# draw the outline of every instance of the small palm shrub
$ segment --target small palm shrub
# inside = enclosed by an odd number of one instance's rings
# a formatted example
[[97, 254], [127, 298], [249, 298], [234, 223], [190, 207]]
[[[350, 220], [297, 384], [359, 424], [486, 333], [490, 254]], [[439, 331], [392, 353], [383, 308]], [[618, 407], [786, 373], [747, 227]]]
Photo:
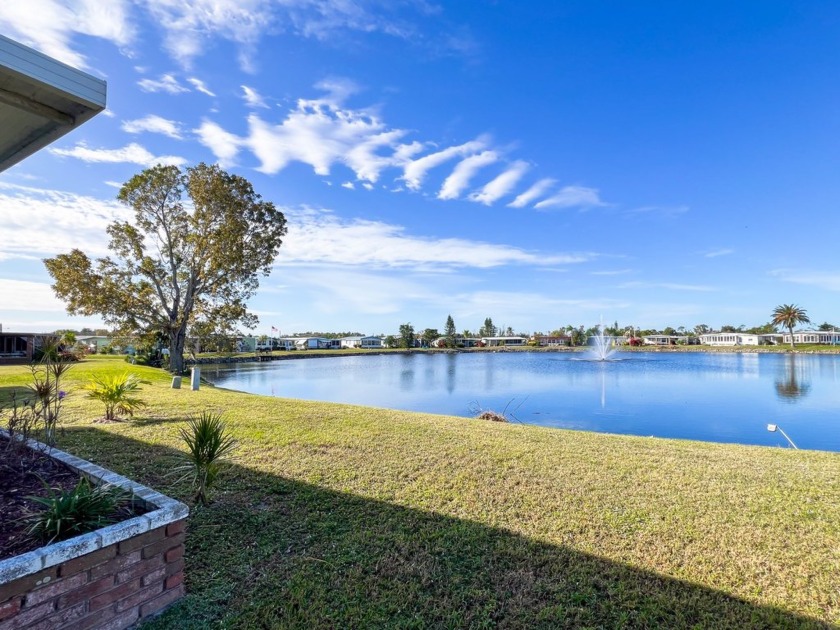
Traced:
[[50, 494], [46, 497], [29, 496], [28, 499], [42, 506], [43, 510], [34, 513], [26, 519], [30, 525], [27, 531], [29, 535], [50, 543], [88, 532], [113, 523], [115, 513], [129, 501], [131, 495], [120, 488], [109, 485], [95, 486], [83, 477], [74, 488], [68, 491], [60, 491], [51, 489], [45, 484]]
[[88, 397], [99, 401], [105, 404], [105, 421], [115, 421], [118, 414], [133, 416], [135, 411], [146, 406], [146, 402], [134, 395], [141, 390], [141, 385], [148, 382], [142, 380], [134, 374], [125, 373], [121, 375], [103, 375], [95, 377], [86, 387]]
[[184, 473], [180, 480], [191, 478], [196, 489], [195, 500], [202, 505], [207, 505], [207, 490], [212, 486], [225, 462], [224, 458], [231, 453], [236, 446], [234, 439], [228, 434], [221, 415], [203, 411], [200, 417], [190, 420], [187, 427], [180, 429], [180, 434], [187, 447], [186, 462], [174, 470]]

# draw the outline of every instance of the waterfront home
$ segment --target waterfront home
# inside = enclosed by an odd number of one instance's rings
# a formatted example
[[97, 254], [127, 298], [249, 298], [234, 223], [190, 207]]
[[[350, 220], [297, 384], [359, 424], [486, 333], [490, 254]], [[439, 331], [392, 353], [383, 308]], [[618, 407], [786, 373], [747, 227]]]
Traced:
[[540, 347], [548, 347], [567, 346], [571, 345], [571, 337], [564, 335], [557, 336], [545, 335], [533, 336], [531, 341]]
[[380, 349], [384, 347], [383, 341], [380, 337], [372, 336], [351, 336], [339, 339], [341, 348], [353, 348], [376, 349]]
[[486, 347], [507, 346], [525, 346], [528, 340], [524, 337], [518, 336], [494, 336], [492, 337], [482, 337], [481, 341]]
[[725, 333], [709, 333], [700, 335], [700, 340], [703, 345], [720, 346], [741, 346], [745, 345], [752, 346], [759, 346], [759, 335], [755, 334], [739, 332], [727, 332]]
[[295, 338], [295, 345], [299, 350], [320, 349], [329, 349], [333, 347], [337, 348], [340, 347], [340, 339], [333, 340], [321, 337], [303, 337], [299, 338]]
[[[793, 342], [801, 344], [813, 344], [836, 345], [840, 345], [840, 331], [823, 331], [808, 330], [804, 331], [798, 331], [793, 333]], [[791, 333], [783, 333], [783, 343], [787, 344], [791, 344]]]

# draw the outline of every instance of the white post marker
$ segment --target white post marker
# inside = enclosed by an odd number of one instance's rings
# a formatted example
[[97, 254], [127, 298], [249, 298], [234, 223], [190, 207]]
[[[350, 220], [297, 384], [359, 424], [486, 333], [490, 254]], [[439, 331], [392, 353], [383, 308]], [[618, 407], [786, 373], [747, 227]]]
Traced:
[[767, 424], [767, 430], [771, 432], [776, 432], [776, 431], [780, 432], [794, 449], [798, 450], [798, 448], [791, 439], [778, 425], [772, 424]]
[[198, 391], [200, 384], [200, 367], [196, 366], [191, 369], [191, 387], [192, 391]]

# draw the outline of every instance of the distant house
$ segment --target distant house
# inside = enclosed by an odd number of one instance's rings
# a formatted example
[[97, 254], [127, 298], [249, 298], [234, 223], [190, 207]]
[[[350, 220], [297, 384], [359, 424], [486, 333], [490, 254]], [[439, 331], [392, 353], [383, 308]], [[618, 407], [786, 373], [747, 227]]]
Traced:
[[103, 335], [76, 335], [76, 342], [84, 345], [92, 352], [97, 353], [102, 348], [113, 344], [111, 337]]
[[644, 345], [667, 346], [677, 345], [677, 343], [686, 343], [686, 339], [684, 336], [670, 335], [647, 335], [642, 338]]
[[725, 333], [709, 333], [700, 335], [701, 344], [715, 346], [759, 346], [759, 335], [750, 333], [734, 332], [727, 332]]
[[4, 332], [0, 334], [0, 365], [4, 364], [27, 363], [32, 361], [35, 353], [36, 347], [40, 346], [40, 341], [45, 335], [29, 333]]
[[572, 345], [572, 338], [567, 335], [538, 335], [532, 338], [540, 348], [549, 348], [559, 346], [568, 346]]
[[295, 338], [295, 345], [299, 350], [318, 349], [329, 349], [332, 345], [333, 340], [338, 343], [335, 347], [340, 347], [340, 340], [335, 340], [319, 337], [305, 337], [301, 338]]
[[[840, 331], [819, 331], [807, 330], [793, 333], [793, 343], [808, 344], [840, 345]], [[791, 333], [783, 333], [783, 343], [787, 344], [791, 343]]]
[[340, 346], [344, 348], [382, 349], [384, 346], [382, 338], [375, 336], [353, 336], [340, 339]]
[[528, 340], [524, 337], [516, 336], [495, 336], [493, 337], [482, 337], [481, 340], [485, 346], [491, 347], [504, 346], [525, 346]]

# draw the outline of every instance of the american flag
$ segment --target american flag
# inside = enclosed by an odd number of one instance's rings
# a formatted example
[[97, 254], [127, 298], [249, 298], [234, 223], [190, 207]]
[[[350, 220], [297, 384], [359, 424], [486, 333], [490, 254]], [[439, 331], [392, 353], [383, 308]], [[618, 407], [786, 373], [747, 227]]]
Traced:
[[271, 328], [272, 333], [273, 332], [279, 332], [279, 329], [273, 326]]

